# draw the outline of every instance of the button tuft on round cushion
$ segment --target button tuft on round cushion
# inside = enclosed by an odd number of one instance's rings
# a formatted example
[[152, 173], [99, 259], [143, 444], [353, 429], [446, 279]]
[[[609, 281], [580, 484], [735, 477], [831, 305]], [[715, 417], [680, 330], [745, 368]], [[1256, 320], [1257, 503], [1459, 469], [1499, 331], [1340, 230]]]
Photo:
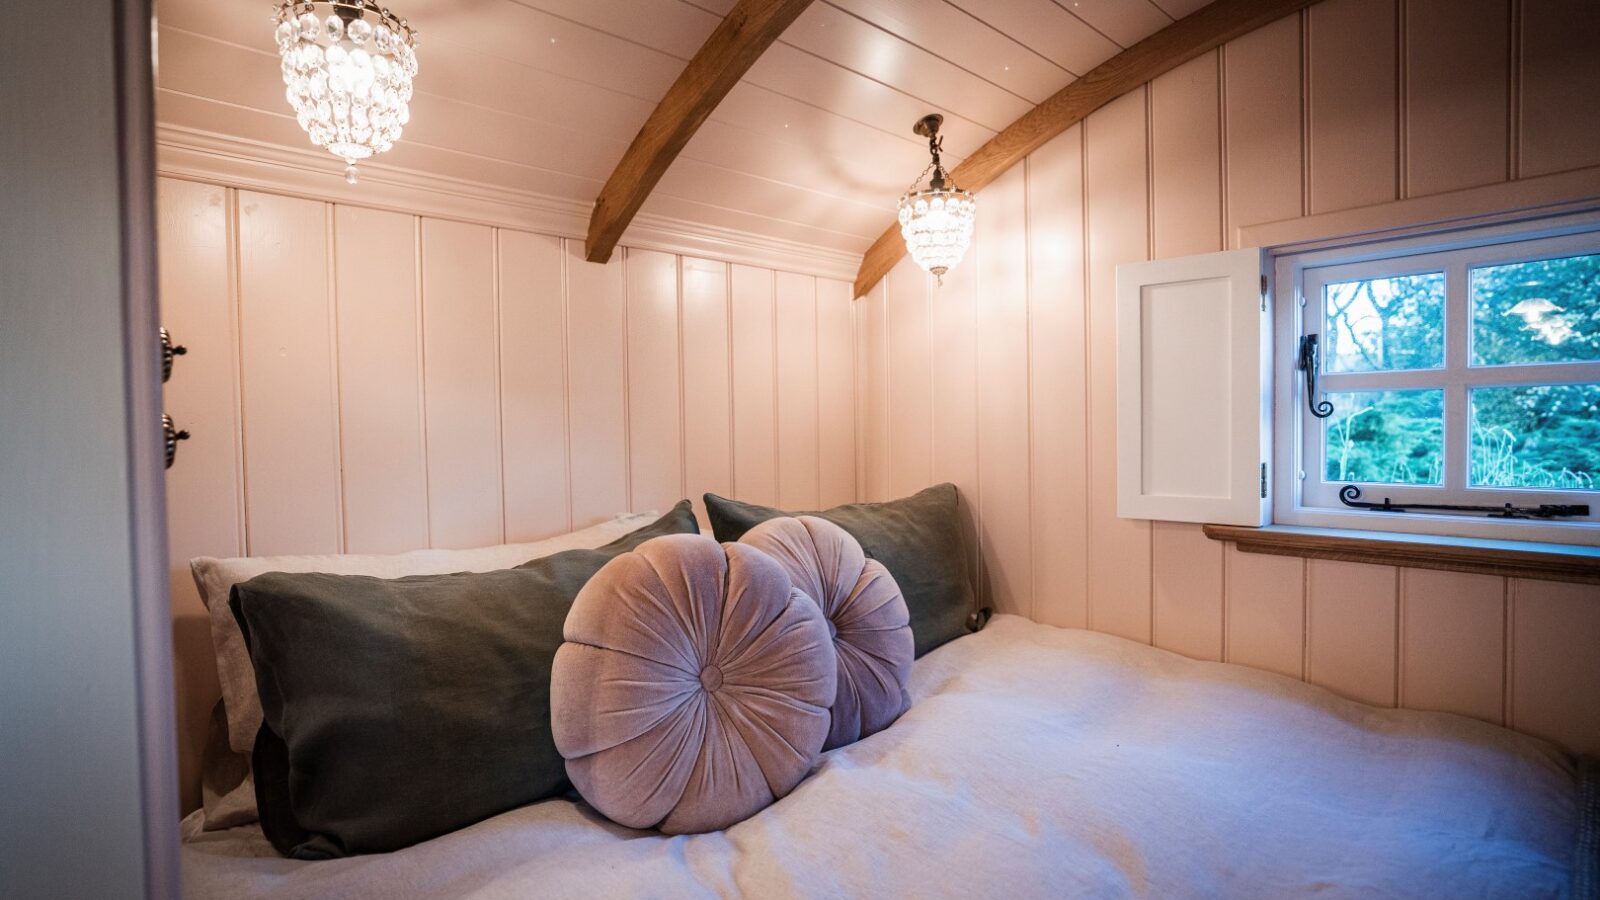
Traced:
[[786, 795], [814, 767], [829, 729], [829, 708], [837, 692], [837, 657], [820, 609], [793, 586], [780, 565], [754, 548], [694, 535], [673, 535], [652, 540], [606, 564], [580, 591], [564, 625], [565, 642], [555, 654], [551, 682], [552, 731], [570, 778], [584, 799], [613, 821], [634, 828], [657, 828], [669, 834], [702, 832], [728, 827]]
[[829, 623], [838, 659], [838, 694], [832, 706], [830, 732], [824, 750], [848, 744], [888, 727], [911, 705], [907, 691], [915, 651], [908, 607], [896, 582], [882, 564], [867, 557], [858, 541], [837, 525], [818, 516], [772, 518], [747, 531], [739, 542], [755, 547], [779, 562], [796, 587], [819, 604]]

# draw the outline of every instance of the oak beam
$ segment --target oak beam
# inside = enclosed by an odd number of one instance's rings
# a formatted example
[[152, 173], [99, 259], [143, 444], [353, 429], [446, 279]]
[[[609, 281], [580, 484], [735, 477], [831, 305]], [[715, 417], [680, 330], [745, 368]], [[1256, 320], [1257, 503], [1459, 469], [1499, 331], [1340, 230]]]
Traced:
[[[953, 180], [964, 190], [978, 191], [1036, 149], [1119, 96], [1231, 40], [1311, 5], [1317, 0], [1216, 0], [1108, 59], [1017, 119], [967, 158], [952, 171]], [[854, 296], [862, 297], [904, 256], [905, 248], [898, 224], [891, 224], [865, 253], [854, 286]], [[1285, 77], [1298, 77], [1298, 73], [1285, 73]]]
[[739, 0], [693, 57], [643, 125], [603, 187], [591, 215], [586, 242], [586, 259], [599, 263], [607, 262], [623, 233], [661, 177], [710, 114], [761, 55], [810, 4], [813, 0]]

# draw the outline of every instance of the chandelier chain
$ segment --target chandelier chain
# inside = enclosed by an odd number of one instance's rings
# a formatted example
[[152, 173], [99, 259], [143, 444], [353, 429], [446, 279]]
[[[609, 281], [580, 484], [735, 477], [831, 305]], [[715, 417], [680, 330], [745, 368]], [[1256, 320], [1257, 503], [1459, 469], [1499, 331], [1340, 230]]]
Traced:
[[917, 187], [934, 167], [936, 163], [930, 162], [914, 180], [903, 193], [908, 195], [916, 191]]

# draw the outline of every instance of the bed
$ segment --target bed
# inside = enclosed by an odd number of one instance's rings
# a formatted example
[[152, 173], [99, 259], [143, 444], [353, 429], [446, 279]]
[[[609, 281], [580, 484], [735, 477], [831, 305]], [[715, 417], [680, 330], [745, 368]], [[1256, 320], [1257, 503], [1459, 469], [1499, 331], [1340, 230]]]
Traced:
[[1555, 897], [1569, 895], [1581, 822], [1575, 761], [1553, 745], [1485, 723], [1447, 714], [1371, 708], [1287, 678], [1235, 665], [1201, 662], [1115, 637], [998, 615], [984, 631], [952, 642], [916, 662], [910, 710], [890, 729], [825, 755], [816, 772], [776, 805], [722, 833], [671, 837], [623, 829], [571, 799], [536, 803], [395, 853], [307, 863], [279, 858], [254, 826], [204, 833], [190, 817], [182, 857], [186, 896], [243, 898], [382, 897], [904, 897], [1219, 896]]

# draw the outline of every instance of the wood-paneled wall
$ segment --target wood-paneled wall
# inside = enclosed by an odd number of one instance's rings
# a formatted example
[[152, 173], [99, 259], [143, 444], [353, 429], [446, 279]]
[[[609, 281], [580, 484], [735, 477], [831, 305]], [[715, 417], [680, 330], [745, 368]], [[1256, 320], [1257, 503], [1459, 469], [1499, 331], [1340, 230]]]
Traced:
[[808, 509], [856, 498], [855, 310], [847, 282], [650, 251], [626, 250], [605, 267], [584, 262], [581, 241], [163, 177], [159, 207], [163, 322], [186, 348], [166, 389], [166, 408], [191, 435], [169, 475], [170, 546], [185, 810], [198, 803], [198, 751], [218, 688], [209, 630], [186, 564], [194, 556], [385, 552], [528, 541], [580, 528], [627, 510], [661, 509], [707, 491]]
[[1600, 165], [1600, 56], [1581, 50], [1600, 41], [1600, 16], [1590, 4], [1555, 0], [1327, 0], [1180, 67], [1098, 111], [981, 192], [975, 247], [939, 289], [906, 259], [858, 306], [863, 420], [861, 482], [867, 500], [902, 495], [933, 481], [956, 481], [974, 511], [974, 543], [982, 548], [981, 588], [998, 608], [1060, 625], [1093, 628], [1201, 658], [1227, 660], [1279, 671], [1372, 703], [1459, 712], [1555, 739], [1581, 751], [1600, 751], [1600, 587], [1244, 554], [1206, 538], [1195, 525], [1127, 520], [1115, 516], [1114, 276], [1120, 262], [1222, 250], [1238, 227]]

